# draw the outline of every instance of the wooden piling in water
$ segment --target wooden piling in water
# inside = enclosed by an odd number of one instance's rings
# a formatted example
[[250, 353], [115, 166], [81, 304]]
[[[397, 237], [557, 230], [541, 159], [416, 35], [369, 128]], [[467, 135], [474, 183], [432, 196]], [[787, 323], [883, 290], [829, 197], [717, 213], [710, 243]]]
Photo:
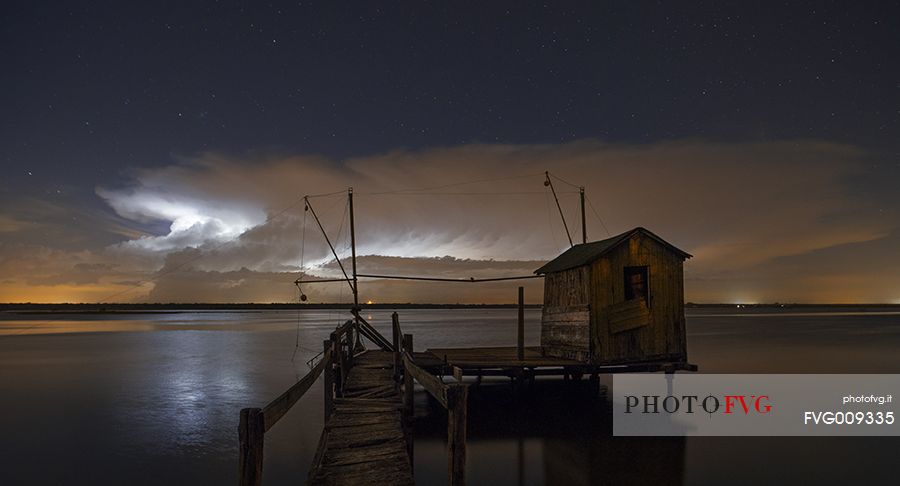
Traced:
[[265, 421], [261, 408], [245, 408], [240, 411], [239, 434], [239, 486], [260, 486], [262, 482], [264, 435], [265, 431]]
[[449, 484], [453, 486], [461, 486], [466, 484], [465, 472], [466, 454], [467, 403], [468, 385], [456, 383], [448, 386], [446, 390], [447, 394], [448, 426], [448, 462]]

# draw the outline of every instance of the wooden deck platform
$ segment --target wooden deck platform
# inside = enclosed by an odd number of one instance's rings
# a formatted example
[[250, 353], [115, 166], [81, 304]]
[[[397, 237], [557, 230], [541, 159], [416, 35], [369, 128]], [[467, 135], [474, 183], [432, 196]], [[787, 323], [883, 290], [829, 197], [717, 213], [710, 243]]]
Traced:
[[524, 360], [517, 359], [517, 347], [486, 347], [464, 348], [439, 348], [429, 349], [421, 355], [417, 352], [415, 359], [423, 367], [436, 365], [445, 363], [465, 369], [492, 368], [554, 367], [585, 365], [579, 361], [542, 355], [540, 346], [537, 347], [524, 347]]
[[401, 414], [402, 405], [400, 392], [394, 380], [393, 354], [385, 351], [367, 351], [354, 357], [352, 366], [347, 375], [343, 390], [343, 397], [334, 399], [334, 412], [326, 422], [319, 448], [307, 482], [312, 485], [413, 485], [414, 483]]
[[425, 369], [437, 374], [444, 375], [451, 374], [454, 367], [458, 368], [466, 375], [499, 375], [516, 376], [521, 374], [542, 375], [564, 375], [570, 373], [601, 373], [673, 371], [681, 370], [696, 371], [696, 364], [661, 361], [653, 361], [614, 365], [594, 365], [576, 360], [543, 355], [540, 346], [524, 347], [523, 359], [517, 359], [517, 347], [432, 348], [422, 353], [415, 353], [415, 361]]

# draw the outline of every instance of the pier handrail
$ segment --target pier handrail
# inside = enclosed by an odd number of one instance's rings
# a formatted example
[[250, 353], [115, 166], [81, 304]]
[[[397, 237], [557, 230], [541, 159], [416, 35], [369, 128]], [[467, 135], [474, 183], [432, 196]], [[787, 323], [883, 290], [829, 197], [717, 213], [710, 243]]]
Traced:
[[353, 361], [354, 350], [358, 336], [354, 340], [353, 333], [355, 329], [355, 321], [350, 319], [330, 334], [330, 341], [332, 348], [333, 361], [336, 367], [335, 374], [335, 396], [341, 397], [345, 381]]
[[326, 366], [331, 365], [332, 359], [332, 354], [329, 350], [327, 353], [323, 352], [323, 358], [315, 365], [311, 371], [277, 398], [273, 400], [262, 409], [265, 420], [265, 431], [270, 430], [283, 416], [309, 389], [316, 380]]
[[[392, 323], [395, 363], [402, 360], [402, 372], [404, 395], [404, 409], [408, 417], [414, 417], [414, 380], [420, 383], [427, 392], [436, 399], [448, 413], [448, 484], [455, 486], [465, 485], [467, 409], [468, 385], [461, 383], [444, 383], [441, 378], [426, 371], [415, 363], [413, 355], [413, 336], [409, 334], [402, 334], [397, 313], [392, 314]], [[410, 449], [410, 459], [412, 462], [412, 449]]]
[[404, 372], [409, 374], [417, 382], [446, 409], [449, 409], [447, 396], [450, 385], [444, 384], [440, 378], [426, 371], [417, 365], [415, 363], [408, 353], [403, 351], [403, 360]]
[[307, 374], [275, 399], [262, 408], [245, 408], [240, 411], [239, 434], [239, 486], [260, 486], [262, 482], [264, 441], [265, 435], [296, 403], [311, 387], [320, 375], [324, 373], [324, 410], [326, 422], [333, 410], [335, 392], [339, 395], [349, 367], [352, 363], [354, 342], [352, 338], [353, 320], [349, 320], [330, 334], [330, 340], [323, 341], [322, 358]]

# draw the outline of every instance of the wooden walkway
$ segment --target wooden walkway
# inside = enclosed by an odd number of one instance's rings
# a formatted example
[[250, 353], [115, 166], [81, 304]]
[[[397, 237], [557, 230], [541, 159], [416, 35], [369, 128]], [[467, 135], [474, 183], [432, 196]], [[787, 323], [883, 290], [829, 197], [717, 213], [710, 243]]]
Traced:
[[334, 410], [326, 423], [318, 451], [308, 481], [312, 485], [414, 485], [414, 481], [403, 424], [401, 395], [394, 379], [394, 353], [383, 351], [367, 351], [354, 357], [343, 386], [343, 397], [334, 399]]

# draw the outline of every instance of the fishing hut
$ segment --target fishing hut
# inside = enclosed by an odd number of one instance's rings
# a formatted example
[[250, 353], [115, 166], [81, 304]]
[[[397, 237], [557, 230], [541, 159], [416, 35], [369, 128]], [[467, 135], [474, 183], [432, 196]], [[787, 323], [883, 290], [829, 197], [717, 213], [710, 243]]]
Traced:
[[534, 272], [544, 276], [544, 294], [541, 324], [541, 348], [544, 355], [603, 365], [653, 361], [685, 362], [687, 357], [684, 313], [683, 262], [691, 256], [646, 229], [639, 227], [614, 237], [594, 242], [575, 245]]

